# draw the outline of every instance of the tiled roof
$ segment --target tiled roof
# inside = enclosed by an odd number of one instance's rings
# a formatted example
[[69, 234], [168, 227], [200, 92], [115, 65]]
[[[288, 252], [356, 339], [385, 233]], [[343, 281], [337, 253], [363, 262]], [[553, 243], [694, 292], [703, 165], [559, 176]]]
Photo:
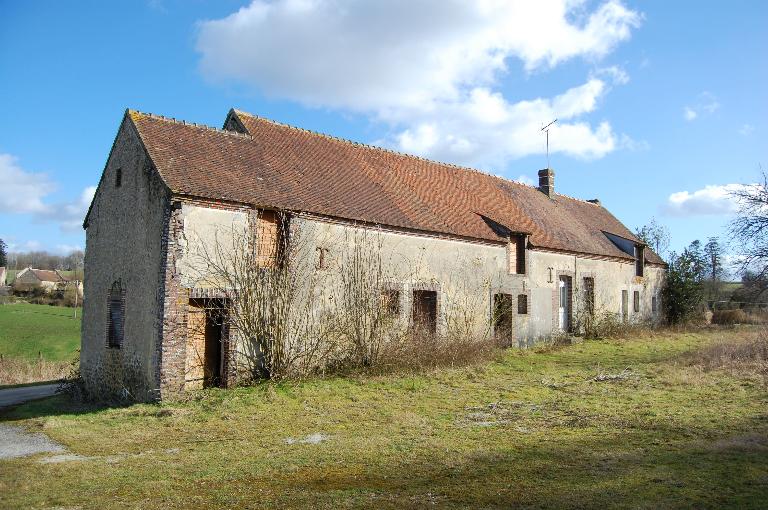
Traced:
[[58, 282], [62, 282], [67, 280], [55, 270], [48, 270], [36, 269], [30, 268], [30, 269], [39, 281]]
[[[255, 206], [300, 211], [358, 221], [488, 241], [503, 241], [483, 217], [505, 226], [511, 231], [530, 234], [530, 242], [534, 247], [612, 257], [631, 258], [605, 237], [603, 230], [637, 242], [636, 237], [602, 206], [557, 194], [552, 200], [535, 188], [470, 169], [423, 159], [296, 128], [233, 110], [227, 123], [242, 126], [247, 133], [220, 130], [133, 111], [128, 113], [158, 171], [172, 191], [178, 194], [250, 204]], [[651, 250], [646, 250], [648, 262], [662, 262]]]

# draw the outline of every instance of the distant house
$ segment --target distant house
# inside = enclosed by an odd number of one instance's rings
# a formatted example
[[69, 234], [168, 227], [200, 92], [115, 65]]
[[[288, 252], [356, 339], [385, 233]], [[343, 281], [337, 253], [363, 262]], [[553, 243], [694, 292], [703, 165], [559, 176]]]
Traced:
[[0, 267], [0, 287], [5, 286], [6, 284], [7, 272], [5, 267]]
[[64, 289], [69, 280], [57, 270], [50, 270], [36, 269], [29, 267], [18, 272], [11, 285], [15, 291], [28, 292], [37, 288], [41, 288], [48, 292]]

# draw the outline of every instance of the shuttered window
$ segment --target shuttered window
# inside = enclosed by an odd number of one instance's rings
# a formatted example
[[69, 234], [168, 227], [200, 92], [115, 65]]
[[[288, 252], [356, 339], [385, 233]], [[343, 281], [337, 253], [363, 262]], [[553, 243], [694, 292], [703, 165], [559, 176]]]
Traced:
[[107, 347], [112, 348], [122, 348], [124, 338], [125, 306], [125, 292], [122, 288], [119, 282], [115, 282], [110, 290], [107, 303]]
[[594, 315], [595, 306], [594, 277], [583, 277], [583, 283], [584, 305], [586, 313], [590, 316]]
[[518, 297], [517, 306], [518, 310], [518, 314], [523, 315], [528, 314], [528, 296], [525, 294], [519, 294]]

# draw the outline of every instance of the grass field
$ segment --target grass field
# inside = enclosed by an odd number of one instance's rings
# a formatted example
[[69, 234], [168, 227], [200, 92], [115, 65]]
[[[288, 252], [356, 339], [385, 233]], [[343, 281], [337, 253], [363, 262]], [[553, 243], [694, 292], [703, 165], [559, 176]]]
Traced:
[[674, 334], [620, 341], [591, 341], [555, 350], [506, 351], [496, 362], [466, 368], [439, 370], [426, 375], [344, 379], [338, 378], [199, 392], [185, 401], [100, 410], [71, 403], [63, 397], [32, 403], [0, 416], [0, 421], [46, 433], [80, 457], [63, 457], [61, 462], [41, 463], [42, 456], [0, 461], [0, 508], [425, 508], [513, 508], [764, 508], [768, 499], [768, 390], [765, 368], [747, 369], [745, 365], [709, 370], [695, 355], [715, 341], [738, 342], [753, 332]]
[[0, 305], [0, 353], [6, 357], [36, 360], [39, 352], [46, 361], [71, 361], [79, 348], [80, 340], [80, 321], [81, 309], [78, 310], [78, 318], [74, 320], [72, 308], [20, 303]]

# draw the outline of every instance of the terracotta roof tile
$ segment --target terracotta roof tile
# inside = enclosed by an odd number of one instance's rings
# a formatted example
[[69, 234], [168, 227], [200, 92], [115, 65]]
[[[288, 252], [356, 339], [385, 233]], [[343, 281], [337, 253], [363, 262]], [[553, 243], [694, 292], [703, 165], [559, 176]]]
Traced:
[[58, 271], [52, 270], [30, 269], [38, 280], [42, 281], [55, 282], [60, 282], [67, 281]]
[[[437, 162], [328, 136], [232, 110], [230, 114], [246, 129], [247, 133], [219, 130], [132, 111], [128, 111], [158, 171], [173, 192], [212, 199], [223, 199], [257, 206], [308, 212], [353, 220], [490, 241], [503, 241], [481, 216], [487, 217], [515, 232], [529, 233], [532, 246], [604, 256], [631, 258], [608, 240], [603, 231], [636, 241], [636, 237], [602, 206], [557, 194], [552, 200], [535, 188], [470, 169]], [[663, 262], [650, 250], [646, 250], [648, 262]]]

